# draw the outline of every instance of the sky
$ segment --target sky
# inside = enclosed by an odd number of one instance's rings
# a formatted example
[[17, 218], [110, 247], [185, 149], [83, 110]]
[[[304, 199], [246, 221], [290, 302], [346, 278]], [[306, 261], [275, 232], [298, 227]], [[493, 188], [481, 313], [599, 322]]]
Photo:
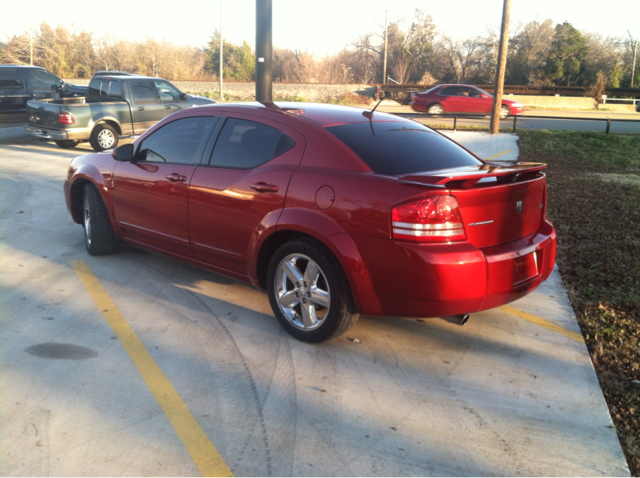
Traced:
[[[95, 39], [110, 35], [117, 39], [140, 41], [148, 37], [167, 41], [179, 45], [205, 47], [214, 31], [221, 27], [225, 40], [238, 45], [246, 41], [253, 47], [255, 43], [255, 0], [189, 0], [157, 2], [145, 2], [138, 0], [111, 0], [97, 3], [90, 1], [67, 2], [60, 6], [48, 0], [31, 0], [26, 4], [31, 15], [25, 16], [24, 5], [19, 2], [5, 2], [0, 19], [0, 40], [5, 41], [15, 34], [20, 34], [45, 22], [52, 26], [62, 25], [72, 30], [93, 32]], [[409, 22], [417, 8], [430, 15], [439, 31], [455, 40], [484, 35], [488, 28], [498, 30], [501, 23], [503, 0], [321, 0], [273, 0], [273, 47], [307, 52], [319, 57], [335, 54], [368, 32], [383, 32], [386, 13], [390, 22], [405, 19]], [[580, 31], [599, 34], [605, 37], [633, 38], [640, 41], [640, 0], [617, 0], [609, 4], [615, 6], [608, 11], [607, 3], [584, 0], [511, 0], [511, 27], [512, 33], [519, 23], [550, 19], [556, 24], [567, 21]]]

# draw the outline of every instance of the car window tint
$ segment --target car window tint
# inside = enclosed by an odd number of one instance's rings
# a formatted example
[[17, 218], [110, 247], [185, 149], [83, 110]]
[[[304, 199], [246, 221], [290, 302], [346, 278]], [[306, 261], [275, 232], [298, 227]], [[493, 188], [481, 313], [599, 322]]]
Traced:
[[180, 91], [168, 82], [159, 80], [155, 80], [154, 82], [159, 94], [160, 101], [164, 102], [167, 101], [180, 101]]
[[465, 150], [446, 138], [417, 123], [380, 122], [339, 125], [325, 128], [340, 139], [352, 150], [376, 173], [388, 175], [397, 175], [471, 165], [483, 164]]
[[121, 85], [119, 81], [109, 80], [101, 80], [92, 80], [89, 86], [88, 91], [88, 96], [97, 96], [109, 98], [119, 98], [122, 96], [122, 92]]
[[39, 70], [32, 70], [29, 72], [32, 88], [39, 89], [50, 89], [54, 86], [60, 86], [60, 81], [57, 77], [50, 73], [45, 71]]
[[18, 89], [23, 87], [23, 82], [21, 78], [20, 72], [16, 69], [8, 69], [2, 68], [0, 71], [0, 89], [10, 89], [14, 88]]
[[219, 136], [212, 154], [210, 165], [220, 167], [243, 169], [250, 169], [263, 164], [294, 147], [296, 142], [286, 134], [275, 128], [256, 122], [233, 118], [228, 118]]
[[448, 96], [455, 96], [458, 94], [459, 88], [456, 86], [451, 86], [449, 87], [443, 88], [439, 93], [439, 95]]
[[177, 120], [167, 124], [143, 140], [139, 150], [138, 156], [149, 162], [160, 162], [186, 164], [194, 164], [200, 162], [207, 141], [214, 126], [217, 121], [217, 117], [190, 117]]
[[156, 95], [153, 83], [140, 81], [138, 82], [133, 82], [133, 91], [136, 103], [156, 102]]

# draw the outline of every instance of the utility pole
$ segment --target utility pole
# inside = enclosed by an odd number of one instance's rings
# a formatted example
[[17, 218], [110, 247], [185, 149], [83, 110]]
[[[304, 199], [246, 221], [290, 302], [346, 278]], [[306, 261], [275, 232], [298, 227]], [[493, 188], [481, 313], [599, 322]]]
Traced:
[[499, 134], [499, 117], [502, 104], [502, 94], [503, 90], [507, 56], [509, 31], [511, 0], [504, 0], [503, 12], [501, 29], [496, 76], [494, 84], [494, 97], [491, 117], [490, 134]]
[[387, 56], [388, 34], [388, 17], [386, 9], [385, 12], [385, 25], [384, 44], [384, 48], [383, 71], [383, 77], [382, 82], [384, 85], [387, 81]]
[[223, 89], [223, 47], [222, 24], [222, 0], [220, 0], [220, 30], [219, 53], [219, 100], [224, 102]]
[[272, 65], [273, 61], [272, 34], [272, 0], [256, 0], [256, 101], [272, 103]]
[[636, 39], [634, 46], [633, 63], [631, 75], [631, 82], [630, 87], [634, 88], [633, 87], [634, 83], [634, 77], [636, 65], [636, 60], [638, 44], [638, 42]]

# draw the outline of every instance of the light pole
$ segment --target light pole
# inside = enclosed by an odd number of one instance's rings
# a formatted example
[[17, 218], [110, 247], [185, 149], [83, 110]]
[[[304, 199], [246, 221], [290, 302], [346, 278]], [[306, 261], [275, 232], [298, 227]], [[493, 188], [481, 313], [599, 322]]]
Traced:
[[256, 101], [272, 103], [272, 63], [273, 58], [272, 37], [272, 0], [256, 0]]
[[223, 2], [220, 0], [220, 30], [219, 53], [219, 100], [224, 102], [223, 91], [223, 47], [222, 24], [222, 6]]

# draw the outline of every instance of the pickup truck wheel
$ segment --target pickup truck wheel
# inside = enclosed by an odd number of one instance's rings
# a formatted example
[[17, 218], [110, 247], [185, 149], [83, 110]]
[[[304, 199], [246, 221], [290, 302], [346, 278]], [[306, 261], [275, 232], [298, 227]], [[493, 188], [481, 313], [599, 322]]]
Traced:
[[360, 315], [355, 310], [347, 281], [341, 268], [336, 259], [330, 253], [311, 241], [303, 240], [293, 240], [282, 245], [271, 258], [267, 278], [267, 291], [274, 314], [284, 329], [291, 335], [300, 341], [312, 343], [321, 342], [341, 335], [354, 325]]
[[115, 241], [107, 210], [101, 197], [99, 192], [93, 184], [88, 184], [84, 186], [83, 205], [83, 224], [85, 235], [85, 242], [87, 250], [91, 255], [107, 255], [115, 252]]
[[115, 148], [118, 143], [118, 135], [115, 129], [111, 126], [107, 124], [99, 124], [94, 129], [90, 138], [90, 143], [93, 149], [99, 152]]
[[79, 141], [69, 140], [57, 140], [56, 139], [55, 144], [64, 149], [72, 149], [76, 147], [79, 143]]

